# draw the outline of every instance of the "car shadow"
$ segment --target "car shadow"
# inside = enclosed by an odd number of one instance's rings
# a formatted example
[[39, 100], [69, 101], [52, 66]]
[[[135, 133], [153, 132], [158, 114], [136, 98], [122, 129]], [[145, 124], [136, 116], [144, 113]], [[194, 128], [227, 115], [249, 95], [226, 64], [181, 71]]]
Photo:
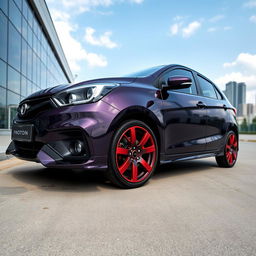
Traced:
[[[115, 190], [120, 189], [110, 183], [106, 178], [103, 171], [97, 170], [74, 170], [60, 169], [46, 168], [39, 165], [34, 165], [30, 167], [26, 166], [22, 166], [14, 169], [8, 172], [8, 175], [12, 175], [12, 177], [20, 181], [29, 185], [35, 186], [41, 190], [54, 191], [88, 192], [92, 192], [99, 191], [103, 189], [111, 190]], [[192, 161], [187, 161], [161, 165], [156, 171], [153, 177], [154, 181], [155, 179], [170, 178], [179, 175], [184, 175], [192, 172], [205, 171], [209, 170], [209, 168], [213, 168], [217, 166], [214, 162], [202, 160], [196, 160]]]
[[53, 168], [46, 168], [39, 165], [31, 167], [27, 167], [27, 166], [16, 168], [9, 172], [7, 174], [14, 176], [12, 177], [22, 182], [36, 187], [42, 190], [53, 191], [58, 191], [62, 192], [66, 191], [77, 192], [92, 192], [99, 191], [103, 188], [115, 190], [117, 188], [111, 185], [111, 184], [105, 177], [103, 172], [99, 170], [85, 170], [77, 170]]
[[153, 178], [155, 179], [159, 179], [176, 176], [181, 175], [183, 175], [194, 172], [208, 171], [210, 167], [211, 168], [216, 168], [217, 166], [216, 162], [206, 159], [203, 160], [201, 159], [199, 160], [194, 160], [175, 162], [167, 164], [163, 164], [159, 166]]

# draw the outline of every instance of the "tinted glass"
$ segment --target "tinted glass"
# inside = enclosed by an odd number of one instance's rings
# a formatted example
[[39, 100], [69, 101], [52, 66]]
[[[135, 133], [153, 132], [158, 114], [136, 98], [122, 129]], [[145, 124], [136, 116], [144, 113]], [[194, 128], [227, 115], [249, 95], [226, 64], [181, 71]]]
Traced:
[[28, 0], [0, 0], [0, 128], [10, 128], [9, 117], [12, 119], [16, 112], [16, 107], [21, 98], [23, 98], [35, 91], [58, 84], [68, 82], [48, 41], [43, 33], [40, 22], [31, 7]]
[[26, 42], [23, 38], [22, 40], [22, 69], [21, 67], [22, 74], [26, 76], [27, 72], [27, 54], [28, 56], [27, 49], [28, 47]]
[[27, 29], [28, 36], [27, 41], [30, 46], [32, 47], [33, 35], [32, 30], [29, 25], [27, 26], [28, 30]]
[[27, 9], [28, 13], [27, 19], [30, 26], [32, 29], [33, 23], [33, 16], [32, 12], [30, 8]]
[[[7, 60], [7, 20], [4, 14], [0, 11], [0, 38], [1, 36], [0, 43], [0, 58], [4, 59], [2, 60]], [[1, 0], [0, 1], [1, 3]]]
[[8, 0], [0, 0], [0, 8], [7, 16], [8, 14], [7, 15], [8, 12]]
[[158, 66], [150, 68], [140, 71], [130, 74], [124, 76], [126, 77], [144, 77], [149, 76], [153, 74], [165, 66], [163, 64], [162, 66]]
[[9, 125], [10, 126], [9, 128], [13, 127], [12, 126], [12, 121], [16, 115], [17, 111], [17, 108], [20, 101], [20, 97], [19, 95], [9, 91], [7, 91], [7, 104], [8, 114], [10, 117], [10, 121], [11, 121]]
[[182, 69], [176, 69], [165, 73], [161, 79], [160, 83], [167, 83], [168, 78], [178, 76], [187, 77], [191, 79], [192, 83], [192, 85], [188, 88], [175, 90], [171, 90], [173, 91], [190, 94], [197, 94], [197, 91], [195, 83], [193, 76], [193, 75], [190, 71]]
[[7, 124], [6, 107], [6, 89], [0, 87], [0, 129], [3, 128], [7, 128]]
[[8, 67], [8, 89], [13, 91], [17, 93], [20, 93], [20, 74], [12, 68], [9, 65]]
[[5, 87], [6, 87], [6, 63], [1, 60], [0, 61], [0, 86]]
[[22, 10], [22, 0], [14, 0], [19, 9]]
[[218, 99], [221, 99], [219, 100], [223, 99], [221, 95], [217, 89], [215, 87], [215, 91]]
[[202, 92], [203, 96], [217, 99], [217, 96], [214, 88], [212, 84], [205, 79], [200, 76], [198, 76], [198, 78]]
[[9, 2], [9, 17], [11, 21], [19, 32], [21, 32], [21, 14], [18, 8], [15, 3], [11, 0]]
[[28, 25], [25, 19], [23, 17], [22, 22], [22, 35], [27, 41], [28, 31]]
[[33, 76], [32, 78], [34, 79], [32, 80], [35, 84], [36, 81], [37, 71], [37, 60], [36, 55], [37, 54], [33, 53], [33, 63], [32, 68], [33, 72], [32, 70]]
[[21, 56], [21, 37], [20, 35], [10, 22], [9, 24], [9, 43], [8, 54], [8, 58], [9, 64], [16, 68], [18, 70], [20, 70]]
[[26, 19], [27, 20], [28, 13], [28, 9], [27, 0], [23, 0], [23, 4], [22, 9], [23, 15]]
[[33, 53], [32, 49], [28, 46], [27, 51], [27, 55], [28, 53], [27, 58], [27, 78], [30, 78], [28, 79], [32, 80], [32, 63]]
[[23, 96], [27, 96], [27, 81], [25, 77], [23, 75], [21, 78], [21, 95]]
[[27, 95], [30, 95], [32, 92], [32, 84], [28, 79], [27, 81]]

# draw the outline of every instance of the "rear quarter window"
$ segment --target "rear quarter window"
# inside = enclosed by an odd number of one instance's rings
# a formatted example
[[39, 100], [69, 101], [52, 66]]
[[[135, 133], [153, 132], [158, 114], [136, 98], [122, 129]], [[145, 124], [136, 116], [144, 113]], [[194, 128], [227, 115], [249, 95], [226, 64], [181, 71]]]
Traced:
[[217, 95], [216, 88], [215, 90], [214, 85], [202, 77], [198, 75], [197, 77], [199, 82], [199, 83], [203, 96], [216, 99], [218, 98]]

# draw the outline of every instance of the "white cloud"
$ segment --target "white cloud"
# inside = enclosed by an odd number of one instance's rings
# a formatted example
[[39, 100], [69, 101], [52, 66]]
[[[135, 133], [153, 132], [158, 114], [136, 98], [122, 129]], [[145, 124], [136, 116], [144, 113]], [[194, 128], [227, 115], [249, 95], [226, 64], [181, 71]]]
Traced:
[[86, 61], [90, 67], [94, 67], [98, 66], [99, 67], [103, 67], [107, 65], [107, 61], [105, 57], [101, 55], [94, 53], [87, 52], [83, 47], [81, 43], [73, 37], [72, 33], [77, 30], [77, 26], [72, 24], [69, 19], [71, 18], [67, 13], [58, 11], [56, 10], [52, 10], [52, 16], [54, 23], [56, 29], [61, 43], [65, 54], [72, 71], [75, 72], [79, 71], [80, 69], [81, 62]]
[[232, 67], [239, 66], [243, 68], [246, 68], [247, 70], [252, 71], [256, 73], [256, 53], [255, 55], [247, 53], [240, 53], [237, 57], [235, 61], [226, 63], [223, 64], [224, 67]]
[[210, 32], [214, 32], [218, 29], [215, 27], [210, 27], [210, 29], [209, 27], [207, 31]]
[[171, 35], [177, 35], [179, 31], [180, 27], [180, 24], [178, 23], [173, 23], [175, 24], [171, 25], [170, 30]]
[[182, 36], [186, 38], [190, 37], [191, 36], [201, 27], [201, 23], [197, 21], [193, 21], [195, 22], [190, 22], [192, 23], [188, 24], [188, 26], [183, 28], [182, 31]]
[[220, 86], [220, 87], [224, 89], [226, 83], [230, 81], [243, 82], [245, 82], [248, 90], [255, 90], [256, 88], [256, 76], [255, 74], [245, 75], [244, 73], [240, 72], [230, 72], [232, 73], [228, 73], [223, 76], [219, 77], [220, 78], [215, 79], [215, 83]]
[[138, 4], [140, 4], [145, 0], [130, 0], [130, 2]]
[[183, 36], [181, 37], [187, 38], [193, 35], [201, 26], [201, 22], [197, 21], [194, 21], [186, 25], [184, 25], [186, 17], [181, 16], [177, 16], [173, 18], [174, 23], [170, 26], [170, 30], [169, 31], [171, 36], [174, 36], [179, 34]]
[[232, 29], [233, 28], [229, 26], [225, 26], [223, 27], [211, 27], [207, 29], [207, 32], [212, 32], [221, 31], [222, 30], [227, 31]]
[[225, 88], [225, 84], [231, 81], [241, 82], [245, 82], [247, 87], [247, 96], [246, 94], [247, 99], [247, 103], [255, 103], [256, 91], [256, 75], [252, 74], [250, 75], [246, 75], [240, 72], [231, 72], [214, 80], [214, 81], [223, 91]]
[[226, 31], [231, 30], [233, 28], [230, 26], [225, 26], [223, 29]]
[[[243, 82], [245, 82], [247, 86], [247, 101], [250, 102], [254, 102], [254, 98], [256, 94], [256, 55], [251, 54], [247, 53], [240, 53], [235, 60], [236, 61], [225, 63], [222, 65], [226, 68], [232, 69], [231, 70], [231, 71], [220, 77], [216, 79], [215, 78], [215, 83], [221, 87], [223, 89], [225, 89], [225, 84], [230, 81]], [[238, 71], [234, 71], [235, 69], [237, 70], [238, 68]]]
[[92, 27], [87, 27], [85, 31], [85, 35], [84, 37], [85, 41], [92, 45], [101, 46], [109, 48], [115, 48], [118, 46], [116, 42], [111, 41], [110, 37], [112, 34], [112, 32], [110, 31], [105, 32], [105, 33], [97, 38], [94, 36], [95, 32], [95, 29], [91, 28]]
[[256, 15], [254, 15], [250, 17], [250, 21], [254, 23], [256, 23]]
[[256, 75], [252, 74], [250, 75], [246, 75], [240, 72], [231, 72], [214, 80], [215, 84], [219, 86], [222, 90], [225, 90], [225, 84], [231, 81], [241, 82], [245, 82], [247, 87], [247, 93], [246, 98], [247, 103], [255, 103], [256, 91]]
[[225, 16], [223, 15], [217, 15], [213, 17], [208, 20], [213, 23], [214, 23], [219, 21], [225, 18]]
[[246, 7], [247, 7], [251, 8], [256, 7], [256, 0], [252, 0], [247, 2], [243, 5]]

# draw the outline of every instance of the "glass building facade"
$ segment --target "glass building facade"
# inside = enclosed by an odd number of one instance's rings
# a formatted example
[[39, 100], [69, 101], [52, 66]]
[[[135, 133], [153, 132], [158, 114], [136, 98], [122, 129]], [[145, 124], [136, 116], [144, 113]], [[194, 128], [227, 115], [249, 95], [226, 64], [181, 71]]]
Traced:
[[[59, 84], [72, 82], [72, 76], [70, 70], [65, 70], [65, 66], [61, 61], [59, 54], [60, 51], [63, 59], [64, 54], [59, 42], [56, 38], [58, 38], [52, 23], [51, 31], [54, 31], [56, 36], [55, 41], [51, 39], [42, 18], [36, 9], [35, 1], [29, 0], [0, 0], [0, 129], [10, 129], [12, 120], [15, 114], [19, 102], [27, 96], [36, 91]], [[47, 7], [44, 0], [40, 0], [45, 6], [46, 14], [51, 22]], [[54, 46], [56, 40], [59, 45], [59, 53]]]

